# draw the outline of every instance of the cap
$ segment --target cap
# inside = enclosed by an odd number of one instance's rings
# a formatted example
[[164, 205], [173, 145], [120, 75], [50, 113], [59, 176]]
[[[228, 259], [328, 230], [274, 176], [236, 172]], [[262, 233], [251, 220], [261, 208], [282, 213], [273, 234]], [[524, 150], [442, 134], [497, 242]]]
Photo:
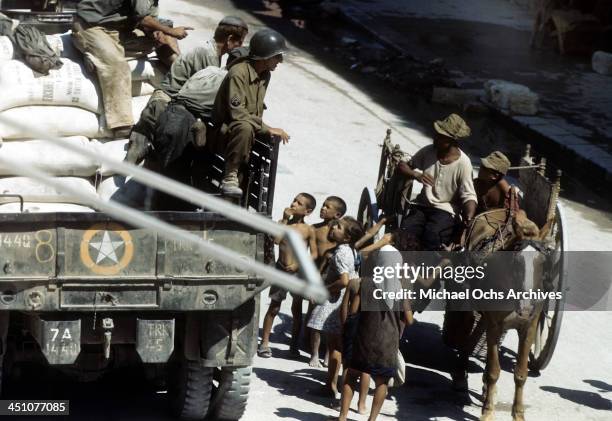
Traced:
[[248, 26], [245, 21], [241, 18], [236, 16], [225, 16], [219, 23], [219, 25], [226, 25], [240, 27], [245, 29], [248, 30]]
[[466, 138], [471, 135], [471, 130], [467, 124], [459, 115], [455, 114], [451, 114], [443, 120], [439, 120], [434, 122], [433, 126], [437, 133], [438, 133], [456, 140], [460, 140]]
[[494, 151], [486, 157], [481, 159], [482, 166], [487, 168], [499, 172], [505, 176], [511, 164], [510, 160], [500, 151]]

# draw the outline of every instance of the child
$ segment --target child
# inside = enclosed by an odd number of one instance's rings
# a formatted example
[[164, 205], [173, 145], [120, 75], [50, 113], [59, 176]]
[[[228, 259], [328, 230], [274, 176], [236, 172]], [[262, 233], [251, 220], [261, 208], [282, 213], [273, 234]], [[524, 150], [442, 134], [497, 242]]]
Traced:
[[[324, 202], [320, 211], [320, 217], [323, 221], [313, 225], [316, 237], [318, 256], [316, 264], [323, 276], [332, 249], [337, 245], [334, 242], [329, 240], [329, 226], [332, 221], [340, 219], [346, 213], [346, 204], [344, 200], [336, 196], [328, 196]], [[311, 358], [309, 365], [312, 367], [321, 367], [319, 359], [319, 352], [321, 337], [319, 330], [310, 332]], [[309, 319], [314, 306], [310, 301], [306, 319]], [[326, 354], [326, 362], [328, 356]]]
[[[300, 193], [294, 199], [290, 207], [284, 210], [283, 217], [279, 222], [296, 230], [303, 238], [310, 250], [312, 258], [316, 260], [318, 255], [314, 228], [304, 222], [304, 218], [311, 214], [316, 205], [315, 197], [307, 193]], [[271, 286], [269, 294], [271, 302], [264, 319], [262, 341], [258, 349], [258, 355], [263, 358], [271, 358], [269, 339], [274, 319], [280, 310], [281, 304], [287, 295], [287, 291], [277, 286]], [[290, 351], [292, 356], [299, 356], [299, 338], [302, 322], [302, 297], [292, 295], [292, 313], [293, 319]], [[279, 241], [279, 257], [275, 268], [294, 275], [299, 269], [298, 264], [285, 241]]]
[[350, 279], [356, 278], [357, 274], [355, 270], [355, 251], [352, 246], [363, 236], [363, 231], [360, 225], [354, 218], [345, 217], [330, 224], [329, 239], [337, 244], [331, 255], [325, 283], [330, 295], [329, 299], [322, 304], [315, 307], [308, 323], [308, 327], [326, 334], [327, 343], [330, 355], [329, 357], [328, 374], [326, 385], [327, 392], [335, 397], [338, 393], [337, 382], [341, 361], [341, 329], [340, 310], [345, 289], [349, 284]]
[[[403, 300], [397, 308], [394, 302], [384, 304], [363, 312], [362, 293], [371, 296], [374, 285], [370, 278], [365, 278], [363, 282], [355, 286], [355, 290], [351, 293], [350, 306], [344, 335], [345, 363], [346, 369], [342, 393], [340, 414], [338, 420], [346, 420], [358, 378], [360, 378], [360, 396], [358, 409], [360, 413], [365, 412], [365, 398], [369, 381], [368, 373], [374, 379], [375, 387], [374, 397], [369, 419], [371, 421], [376, 420], [387, 394], [389, 379], [394, 376], [397, 368], [397, 356], [400, 340], [404, 326], [412, 323], [412, 314], [407, 300]], [[382, 253], [378, 254], [375, 266], [392, 267], [401, 262], [401, 256], [395, 248], [388, 244], [391, 236], [386, 236], [386, 244], [382, 245], [380, 241], [375, 244]], [[370, 247], [370, 251], [374, 251], [376, 247]]]
[[474, 181], [474, 186], [478, 200], [477, 214], [490, 209], [501, 208], [506, 207], [509, 194], [510, 194], [511, 186], [504, 178], [511, 164], [508, 158], [501, 151], [495, 151], [488, 156], [481, 159], [481, 166], [479, 170], [478, 176]]

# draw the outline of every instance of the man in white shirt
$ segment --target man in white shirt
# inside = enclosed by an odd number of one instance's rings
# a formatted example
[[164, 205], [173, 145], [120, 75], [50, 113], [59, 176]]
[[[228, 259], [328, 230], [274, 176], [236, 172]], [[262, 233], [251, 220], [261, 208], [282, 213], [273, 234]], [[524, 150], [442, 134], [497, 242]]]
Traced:
[[408, 163], [402, 162], [399, 166], [400, 172], [415, 179], [423, 184], [423, 188], [409, 214], [403, 219], [401, 228], [408, 234], [412, 234], [420, 242], [422, 250], [438, 250], [452, 241], [454, 228], [460, 215], [466, 227], [474, 217], [477, 204], [477, 198], [473, 183], [472, 166], [469, 157], [459, 149], [459, 141], [470, 136], [471, 130], [462, 118], [456, 114], [452, 114], [445, 119], [434, 122], [435, 134], [433, 144], [424, 147], [417, 152]]

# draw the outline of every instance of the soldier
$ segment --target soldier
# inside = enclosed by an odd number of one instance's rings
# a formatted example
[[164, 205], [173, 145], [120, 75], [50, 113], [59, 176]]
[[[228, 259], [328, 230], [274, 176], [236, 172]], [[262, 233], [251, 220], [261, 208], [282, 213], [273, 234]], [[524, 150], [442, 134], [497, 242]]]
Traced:
[[[198, 47], [189, 52], [178, 57], [173, 64], [163, 80], [161, 88], [154, 92], [142, 113], [138, 122], [130, 134], [130, 142], [128, 152], [126, 156], [126, 161], [138, 164], [147, 154], [158, 119], [173, 98], [174, 100], [188, 80], [198, 72], [212, 66], [219, 68], [221, 64], [221, 59], [223, 55], [241, 46], [248, 31], [248, 26], [241, 18], [233, 16], [226, 16], [219, 23], [215, 31], [213, 38], [205, 42], [203, 46]], [[201, 125], [200, 130], [204, 131], [205, 126]]]
[[223, 195], [237, 197], [242, 197], [242, 190], [239, 186], [239, 169], [247, 162], [255, 136], [280, 138], [284, 144], [290, 139], [284, 129], [268, 127], [262, 120], [265, 94], [270, 80], [270, 74], [283, 60], [283, 54], [286, 50], [285, 38], [276, 31], [269, 29], [262, 29], [251, 38], [249, 59], [235, 65], [229, 71], [220, 88], [215, 101], [213, 112], [213, 128], [207, 143], [214, 151], [223, 155], [225, 159], [225, 170], [221, 188]]
[[145, 56], [155, 48], [161, 60], [169, 66], [179, 53], [176, 40], [186, 38], [189, 27], [172, 27], [162, 24], [156, 17], [158, 0], [82, 0], [77, 5], [77, 15], [73, 26], [72, 37], [75, 46], [85, 55], [88, 66], [95, 69], [101, 90], [107, 127], [114, 130], [116, 137], [126, 136], [133, 125], [131, 87], [131, 73], [126, 57]]

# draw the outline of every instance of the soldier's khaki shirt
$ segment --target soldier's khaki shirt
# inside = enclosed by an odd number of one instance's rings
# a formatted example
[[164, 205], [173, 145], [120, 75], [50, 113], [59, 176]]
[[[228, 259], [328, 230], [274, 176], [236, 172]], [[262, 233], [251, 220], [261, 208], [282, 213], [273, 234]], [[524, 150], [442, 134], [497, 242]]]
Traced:
[[236, 121], [245, 121], [251, 124], [258, 134], [269, 135], [269, 127], [263, 123], [262, 119], [264, 108], [264, 99], [270, 79], [270, 71], [259, 76], [250, 62], [250, 59], [233, 65], [223, 81], [215, 99], [213, 111], [213, 120], [216, 126], [224, 123], [228, 125]]
[[181, 54], [174, 62], [171, 67], [169, 72], [165, 76], [160, 88], [173, 99], [176, 96], [188, 79], [198, 72], [210, 66], [220, 67], [221, 61], [217, 51], [216, 43], [213, 38], [205, 42], [203, 46], [194, 49], [185, 54]]

